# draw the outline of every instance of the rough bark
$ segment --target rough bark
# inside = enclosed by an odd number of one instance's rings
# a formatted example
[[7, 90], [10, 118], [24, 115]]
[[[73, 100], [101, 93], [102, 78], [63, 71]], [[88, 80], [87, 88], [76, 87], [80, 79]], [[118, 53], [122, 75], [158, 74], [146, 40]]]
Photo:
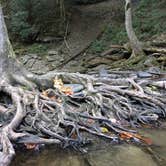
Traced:
[[125, 22], [126, 30], [129, 40], [132, 51], [132, 55], [133, 57], [138, 56], [143, 56], [144, 54], [143, 50], [139, 41], [133, 29], [132, 20], [132, 4], [131, 0], [124, 0], [126, 1], [125, 8]]

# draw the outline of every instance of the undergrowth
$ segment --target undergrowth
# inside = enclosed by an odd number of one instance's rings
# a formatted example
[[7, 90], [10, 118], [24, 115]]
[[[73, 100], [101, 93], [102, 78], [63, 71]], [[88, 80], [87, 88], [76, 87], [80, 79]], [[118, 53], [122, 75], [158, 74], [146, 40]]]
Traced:
[[[138, 37], [141, 41], [145, 41], [148, 40], [154, 36], [161, 35], [159, 34], [165, 33], [166, 25], [166, 1], [164, 0], [140, 0], [139, 4], [138, 5], [134, 7], [133, 18], [133, 26], [136, 33]], [[101, 38], [93, 42], [93, 43], [90, 49], [90, 52], [95, 53], [100, 53], [104, 50], [108, 48], [110, 44], [123, 44], [127, 42], [128, 41], [127, 36], [125, 29], [124, 20], [120, 21], [121, 20], [112, 20], [112, 23], [109, 25], [107, 27]]]

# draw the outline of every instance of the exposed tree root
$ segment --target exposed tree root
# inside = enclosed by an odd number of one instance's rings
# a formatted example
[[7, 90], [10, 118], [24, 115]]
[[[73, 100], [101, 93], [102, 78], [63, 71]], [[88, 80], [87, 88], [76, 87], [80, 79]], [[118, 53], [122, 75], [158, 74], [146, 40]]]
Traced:
[[142, 54], [139, 55], [141, 56], [132, 56], [132, 51], [130, 46], [129, 43], [127, 43], [123, 46], [119, 45], [111, 45], [110, 48], [101, 54], [102, 56], [109, 55], [114, 55], [114, 53], [120, 49], [125, 52], [127, 51], [130, 56], [131, 53], [131, 56], [127, 59], [121, 59], [111, 64], [111, 68], [121, 68], [126, 69], [133, 68], [137, 68], [139, 69], [146, 66], [147, 65], [143, 63], [150, 57], [153, 57], [154, 59], [151, 65], [156, 64], [163, 64], [160, 66], [165, 67], [166, 61], [165, 50], [165, 46], [164, 44], [162, 48], [160, 44], [159, 44], [154, 47], [152, 43], [146, 42], [148, 43], [141, 43], [141, 44], [146, 55]]
[[146, 56], [138, 56], [136, 57], [130, 57], [130, 58], [126, 60], [127, 59], [123, 60], [125, 59], [121, 60], [119, 60], [111, 64], [111, 68], [118, 68], [116, 67], [125, 69], [129, 68], [127, 69], [136, 68], [140, 68], [144, 66], [144, 61], [145, 63]]
[[[0, 103], [2, 110], [0, 113], [1, 118], [0, 119], [0, 165], [6, 166], [10, 163], [15, 153], [13, 146], [13, 144], [19, 144], [39, 146], [41, 144], [59, 144], [63, 147], [67, 147], [70, 146], [78, 150], [84, 150], [80, 147], [90, 142], [89, 140], [82, 135], [82, 131], [111, 140], [113, 142], [119, 142], [120, 138], [119, 135], [125, 132], [135, 133], [134, 130], [129, 129], [129, 127], [137, 127], [143, 124], [154, 124], [160, 117], [165, 118], [166, 114], [166, 110], [165, 106], [166, 102], [166, 92], [164, 89], [166, 86], [166, 82], [159, 79], [157, 81], [150, 78], [146, 79], [140, 79], [137, 74], [132, 72], [124, 75], [123, 72], [116, 73], [109, 73], [104, 77], [97, 74], [95, 75], [87, 75], [76, 73], [67, 73], [63, 72], [59, 73], [53, 73], [51, 72], [46, 75], [40, 76], [35, 76], [31, 74], [28, 74], [20, 79], [15, 76], [13, 78], [12, 85], [8, 79], [3, 79], [0, 83], [0, 91], [3, 92], [11, 97], [12, 103], [8, 104]], [[61, 92], [59, 89], [53, 88], [53, 80], [56, 76], [61, 79], [66, 83], [72, 84], [76, 83], [85, 87], [80, 92], [76, 92], [70, 95]], [[159, 82], [160, 82], [160, 89], [154, 91], [149, 87], [158, 86]], [[45, 92], [38, 91], [36, 87], [36, 90], [34, 84], [37, 84], [40, 90], [45, 90]], [[26, 87], [31, 88], [27, 91]], [[162, 81], [163, 86], [161, 86]]]

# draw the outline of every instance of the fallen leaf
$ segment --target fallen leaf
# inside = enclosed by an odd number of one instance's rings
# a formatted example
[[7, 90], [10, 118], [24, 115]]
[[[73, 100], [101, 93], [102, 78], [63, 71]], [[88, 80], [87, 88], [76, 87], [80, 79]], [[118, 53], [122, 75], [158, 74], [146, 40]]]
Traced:
[[131, 133], [127, 132], [123, 132], [119, 134], [121, 139], [128, 140], [126, 139], [136, 138], [149, 145], [152, 145], [152, 140], [150, 138], [144, 137], [138, 134]]
[[127, 132], [123, 132], [119, 134], [120, 138], [125, 140], [128, 139], [133, 138], [133, 134], [132, 136], [131, 134]]
[[42, 91], [42, 95], [46, 97], [48, 97], [48, 94], [47, 89], [46, 91]]
[[103, 127], [100, 128], [102, 133], [108, 133], [109, 132], [107, 128]]
[[152, 145], [153, 141], [149, 138], [143, 137], [141, 140], [148, 145]]
[[55, 88], [59, 89], [64, 86], [62, 79], [58, 79], [57, 77], [53, 80], [54, 86], [53, 84], [54, 88]]
[[53, 80], [54, 86], [54, 88], [56, 88], [61, 92], [67, 95], [73, 95], [73, 92], [71, 87], [65, 87], [63, 82], [62, 79], [58, 79], [57, 77]]
[[73, 93], [72, 88], [68, 87], [62, 87], [61, 86], [60, 91], [66, 94], [67, 95], [73, 95]]
[[26, 149], [31, 150], [36, 148], [37, 144], [27, 143], [23, 144], [26, 146]]

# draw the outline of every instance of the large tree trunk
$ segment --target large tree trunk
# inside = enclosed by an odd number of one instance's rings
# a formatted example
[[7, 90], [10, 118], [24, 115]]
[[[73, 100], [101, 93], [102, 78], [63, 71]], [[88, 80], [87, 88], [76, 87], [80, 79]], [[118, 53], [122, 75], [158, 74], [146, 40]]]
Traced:
[[9, 83], [9, 82], [11, 83], [16, 80], [18, 80], [21, 84], [21, 82], [27, 85], [32, 86], [32, 84], [24, 78], [29, 72], [24, 69], [20, 63], [16, 60], [14, 51], [13, 50], [11, 43], [9, 39], [7, 30], [5, 22], [3, 15], [2, 7], [0, 3], [0, 73], [2, 80], [1, 78], [1, 82], [3, 79]]
[[[7, 30], [4, 18], [1, 3], [0, 5], [0, 92], [3, 92], [10, 96], [12, 100], [14, 105], [16, 106], [16, 111], [15, 115], [9, 124], [2, 127], [0, 127], [0, 147], [2, 147], [2, 153], [0, 150], [0, 166], [6, 166], [10, 164], [10, 162], [15, 154], [15, 151], [12, 144], [9, 140], [14, 140], [23, 135], [14, 132], [18, 126], [21, 122], [25, 115], [25, 113], [23, 109], [22, 108], [21, 102], [22, 102], [20, 89], [19, 88], [14, 86], [18, 83], [19, 84], [26, 85], [32, 88], [34, 84], [27, 80], [25, 76], [29, 74], [15, 58], [15, 55], [11, 44], [9, 39]], [[0, 115], [2, 119], [2, 115], [1, 113], [5, 113], [7, 110], [4, 106], [0, 104]]]
[[124, 0], [126, 1], [125, 10], [125, 23], [126, 29], [130, 44], [132, 51], [132, 56], [140, 56], [144, 55], [144, 53], [140, 43], [133, 29], [132, 20], [132, 4], [131, 0]]
[[12, 48], [11, 44], [9, 40], [6, 26], [4, 20], [3, 15], [2, 8], [0, 5], [0, 61], [1, 59], [0, 64], [0, 74], [4, 73], [3, 69], [4, 70], [5, 69], [6, 70], [8, 69], [9, 59], [8, 61], [9, 57], [14, 57], [14, 52]]

